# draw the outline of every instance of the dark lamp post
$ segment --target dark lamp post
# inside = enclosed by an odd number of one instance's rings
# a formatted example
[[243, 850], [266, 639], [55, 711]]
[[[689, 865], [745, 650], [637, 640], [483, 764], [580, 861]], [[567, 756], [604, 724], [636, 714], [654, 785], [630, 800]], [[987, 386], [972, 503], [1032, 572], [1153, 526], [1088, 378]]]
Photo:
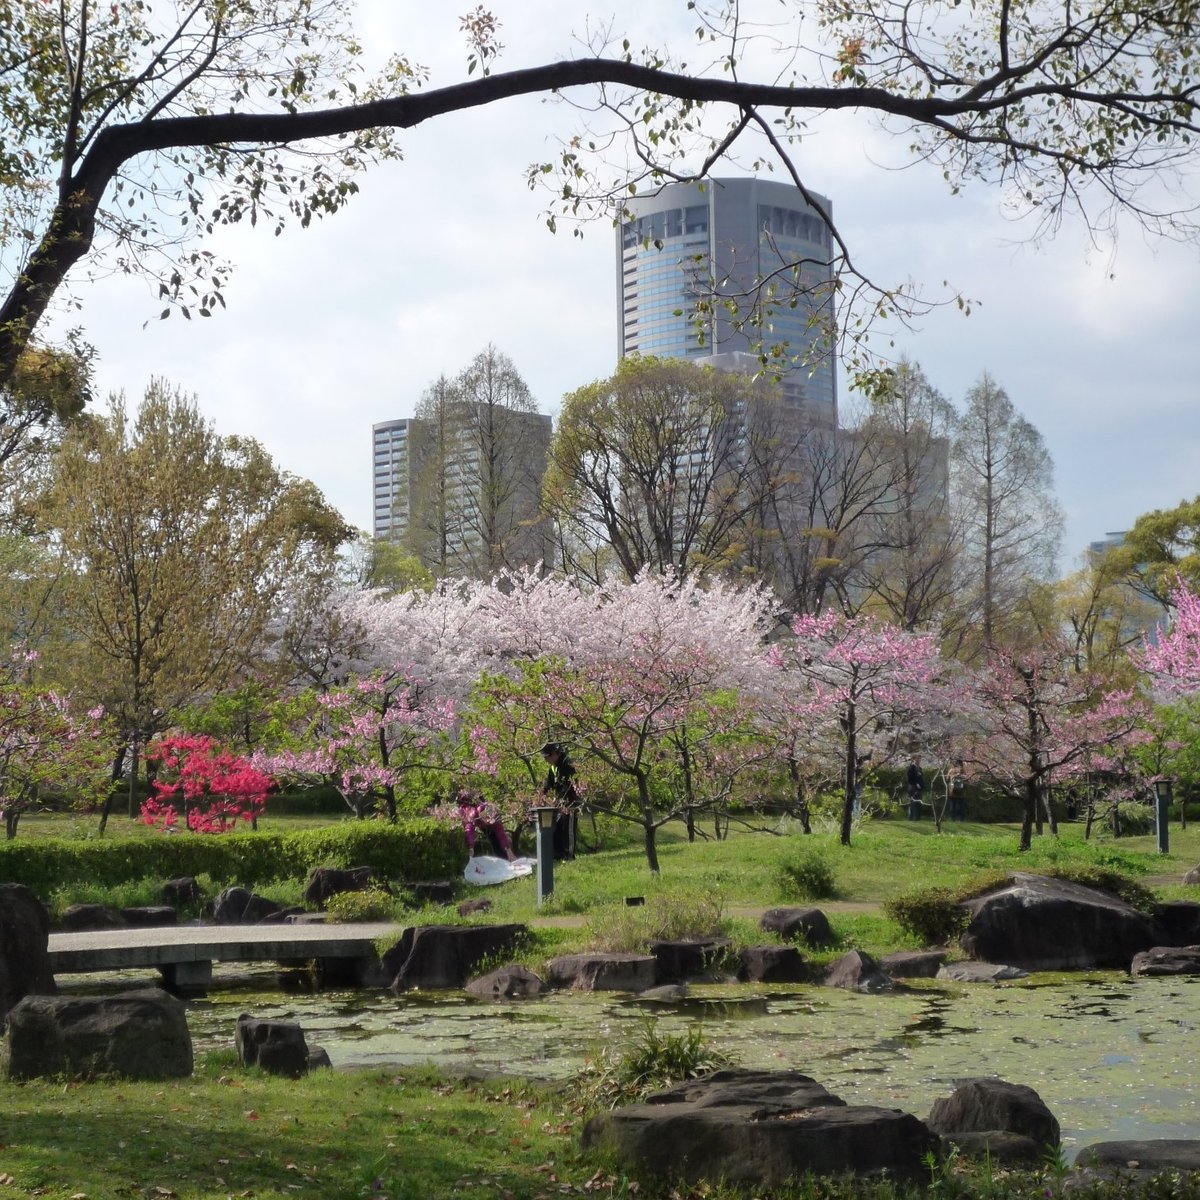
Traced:
[[1169, 834], [1168, 817], [1172, 796], [1173, 778], [1165, 776], [1158, 776], [1152, 780], [1155, 797], [1155, 821], [1158, 853], [1166, 855], [1169, 851]]
[[541, 806], [534, 809], [537, 825], [537, 902], [539, 906], [553, 893], [553, 863], [554, 859], [553, 846], [554, 827], [558, 814], [558, 808], [551, 806]]

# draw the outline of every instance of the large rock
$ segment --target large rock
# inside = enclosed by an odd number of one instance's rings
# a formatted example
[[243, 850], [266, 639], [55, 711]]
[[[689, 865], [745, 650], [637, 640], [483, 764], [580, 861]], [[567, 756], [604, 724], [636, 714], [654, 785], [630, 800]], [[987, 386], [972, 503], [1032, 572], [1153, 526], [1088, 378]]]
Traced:
[[1029, 973], [1021, 968], [1005, 964], [971, 961], [958, 961], [942, 965], [935, 974], [937, 979], [966, 983], [993, 983], [1028, 977]]
[[662, 983], [679, 982], [712, 975], [721, 965], [732, 944], [729, 938], [710, 938], [689, 940], [652, 941], [648, 949], [657, 961], [657, 979]]
[[270, 900], [242, 887], [235, 886], [223, 890], [214, 901], [213, 921], [218, 925], [257, 924], [274, 918], [280, 920], [289, 912], [300, 911]]
[[1160, 943], [1152, 921], [1114, 895], [1060, 879], [1028, 874], [1015, 874], [1006, 885], [963, 903], [972, 917], [960, 943], [971, 958], [1020, 966], [1029, 971], [1106, 968], [1127, 969], [1135, 953]]
[[1200, 945], [1155, 947], [1135, 955], [1130, 965], [1130, 974], [1134, 976], [1171, 976], [1200, 974]]
[[465, 990], [475, 998], [496, 1001], [536, 998], [548, 990], [545, 982], [535, 973], [526, 967], [516, 964], [501, 967], [487, 974], [468, 981]]
[[880, 968], [891, 978], [933, 978], [937, 976], [948, 955], [946, 950], [926, 950], [924, 951], [900, 951], [885, 955], [879, 961]]
[[781, 907], [767, 910], [760, 919], [760, 928], [768, 932], [773, 932], [790, 941], [801, 940], [815, 948], [831, 945], [837, 940], [827, 917], [821, 909], [813, 907]]
[[1075, 1166], [1100, 1173], [1124, 1173], [1131, 1170], [1139, 1173], [1156, 1173], [1170, 1171], [1189, 1173], [1200, 1171], [1200, 1139], [1151, 1139], [1099, 1142], [1081, 1149], [1076, 1157]]
[[29, 888], [18, 884], [0, 884], [0, 1020], [25, 996], [33, 994], [51, 995], [56, 991], [48, 954], [49, 918], [46, 908]]
[[1168, 946], [1187, 946], [1200, 944], [1200, 903], [1185, 901], [1171, 901], [1156, 906], [1154, 917], [1160, 936], [1160, 944]]
[[163, 898], [166, 902], [176, 908], [197, 905], [203, 900], [203, 893], [196, 879], [190, 875], [173, 879], [164, 883], [161, 890]]
[[69, 932], [78, 932], [101, 931], [126, 927], [129, 923], [116, 909], [97, 903], [81, 903], [68, 906], [62, 913], [60, 924], [63, 930]]
[[256, 1018], [243, 1013], [237, 1020], [235, 1040], [239, 1061], [243, 1066], [256, 1066], [272, 1074], [298, 1078], [310, 1070], [311, 1053], [301, 1026], [296, 1022]]
[[527, 933], [527, 927], [520, 924], [457, 926], [437, 925], [406, 928], [399, 942], [383, 955], [383, 969], [392, 975], [391, 988], [398, 992], [413, 989], [462, 989], [482, 959], [511, 953]]
[[556, 957], [548, 963], [547, 980], [552, 987], [565, 987], [593, 991], [605, 990], [643, 992], [654, 986], [657, 980], [657, 960], [651, 955], [616, 953], [584, 952]]
[[872, 956], [863, 951], [855, 950], [849, 952], [831, 964], [823, 980], [826, 985], [867, 993], [875, 993], [889, 990], [894, 987], [894, 982], [879, 966]]
[[648, 1101], [599, 1114], [588, 1121], [583, 1132], [583, 1146], [611, 1153], [632, 1173], [682, 1180], [688, 1184], [723, 1183], [748, 1187], [783, 1186], [805, 1175], [883, 1175], [907, 1180], [922, 1176], [925, 1155], [937, 1152], [938, 1140], [916, 1117], [893, 1110], [864, 1106], [849, 1107], [807, 1076], [794, 1072], [729, 1070], [685, 1083], [650, 1097]]
[[120, 913], [128, 926], [136, 928], [158, 928], [178, 925], [178, 914], [176, 909], [169, 905], [153, 905], [151, 906], [135, 906], [123, 908]]
[[183, 1003], [160, 989], [145, 989], [104, 997], [27, 996], [8, 1013], [7, 1032], [0, 1049], [0, 1074], [11, 1079], [63, 1076], [88, 1079], [111, 1076], [149, 1080], [190, 1077], [193, 1067], [193, 1051]]
[[767, 944], [744, 947], [740, 953], [739, 980], [744, 982], [785, 983], [802, 982], [807, 979], [808, 974], [804, 958], [796, 947], [789, 945]]
[[343, 893], [363, 891], [374, 888], [390, 893], [390, 888], [370, 865], [348, 868], [319, 867], [313, 870], [309, 877], [304, 894], [305, 902], [323, 910], [330, 898]]
[[926, 1123], [930, 1129], [953, 1140], [955, 1134], [1001, 1132], [1017, 1134], [1031, 1139], [1044, 1148], [1058, 1147], [1060, 1139], [1060, 1124], [1033, 1088], [994, 1079], [979, 1078], [961, 1081], [952, 1094], [935, 1102]]

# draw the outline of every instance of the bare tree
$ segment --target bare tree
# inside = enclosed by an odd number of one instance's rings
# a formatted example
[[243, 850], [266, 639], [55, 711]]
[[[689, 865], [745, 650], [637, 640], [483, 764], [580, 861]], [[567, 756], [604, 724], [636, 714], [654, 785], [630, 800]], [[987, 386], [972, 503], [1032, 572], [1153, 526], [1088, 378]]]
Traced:
[[893, 622], [909, 631], [930, 625], [943, 613], [956, 589], [955, 568], [962, 536], [952, 510], [949, 483], [949, 450], [958, 419], [953, 406], [930, 384], [919, 365], [902, 359], [891, 377], [889, 386], [876, 397], [872, 410], [861, 428], [861, 435], [870, 440], [895, 489], [890, 503], [868, 518], [876, 548], [862, 562], [861, 575], [865, 589], [880, 602]]
[[986, 372], [967, 394], [967, 405], [954, 446], [953, 486], [962, 509], [965, 540], [961, 597], [964, 622], [978, 631], [979, 646], [988, 651], [1004, 640], [1009, 615], [1021, 611], [1031, 588], [1052, 578], [1062, 526], [1062, 515], [1053, 493], [1053, 463], [1039, 431], [1018, 412], [1002, 388]]
[[402, 500], [409, 509], [404, 541], [436, 576], [490, 578], [502, 569], [532, 565], [547, 558], [549, 527], [541, 515], [540, 494], [551, 430], [550, 418], [539, 413], [527, 385], [510, 359], [489, 344], [452, 382], [442, 376], [423, 394], [409, 432], [409, 488]]

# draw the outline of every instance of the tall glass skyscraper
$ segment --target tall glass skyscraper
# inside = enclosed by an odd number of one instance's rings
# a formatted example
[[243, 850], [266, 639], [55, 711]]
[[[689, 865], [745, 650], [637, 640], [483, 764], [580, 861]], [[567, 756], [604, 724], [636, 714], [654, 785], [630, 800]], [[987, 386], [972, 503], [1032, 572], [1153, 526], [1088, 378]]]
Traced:
[[[824, 334], [831, 307], [831, 235], [826, 221], [795, 186], [755, 177], [668, 185], [655, 195], [629, 199], [617, 239], [618, 294], [621, 298], [618, 343], [621, 357], [632, 353], [713, 361], [716, 366], [735, 367], [749, 362], [744, 355], [781, 349], [776, 361], [784, 404], [805, 421], [832, 429], [837, 425], [835, 355]], [[697, 323], [697, 302], [715, 293], [713, 310]], [[757, 324], [746, 321], [758, 296], [765, 307]], [[830, 201], [817, 195], [815, 199], [831, 217]], [[723, 302], [737, 303], [736, 316]]]

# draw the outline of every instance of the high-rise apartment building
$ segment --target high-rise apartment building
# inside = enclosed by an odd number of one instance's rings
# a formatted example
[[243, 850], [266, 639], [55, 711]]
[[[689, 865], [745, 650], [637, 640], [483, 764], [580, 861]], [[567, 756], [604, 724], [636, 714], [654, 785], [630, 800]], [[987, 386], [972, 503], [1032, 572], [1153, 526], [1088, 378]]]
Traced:
[[[832, 304], [831, 234], [826, 220], [795, 186], [754, 177], [668, 185], [656, 194], [626, 200], [627, 215], [617, 234], [617, 275], [619, 310], [618, 353], [687, 358], [735, 368], [747, 356], [779, 346], [780, 392], [785, 407], [811, 424], [834, 430], [837, 424], [835, 356], [826, 339]], [[756, 302], [764, 306], [758, 323], [745, 320]], [[712, 298], [712, 309], [697, 320], [698, 302]], [[831, 216], [831, 205], [823, 196], [813, 198]]]
[[540, 512], [540, 494], [551, 434], [550, 416], [492, 405], [451, 402], [439, 419], [405, 418], [373, 425], [374, 537], [404, 544], [438, 575], [487, 575], [505, 566], [530, 565], [549, 558], [549, 534]]
[[415, 420], [406, 418], [374, 424], [372, 432], [373, 471], [373, 537], [384, 540], [398, 540], [407, 528], [412, 501], [410, 463], [410, 432]]

